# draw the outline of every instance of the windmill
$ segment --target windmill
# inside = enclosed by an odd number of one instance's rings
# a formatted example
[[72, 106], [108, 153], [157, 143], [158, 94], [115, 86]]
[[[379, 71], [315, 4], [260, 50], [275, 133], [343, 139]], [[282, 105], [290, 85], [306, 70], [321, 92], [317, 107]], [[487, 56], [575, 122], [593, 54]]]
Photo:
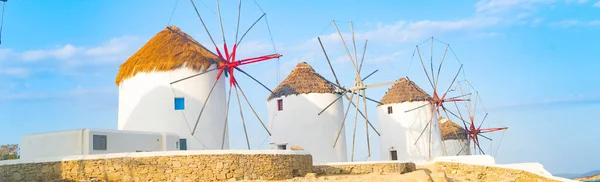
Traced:
[[[428, 158], [432, 159], [432, 143], [437, 141], [433, 141], [433, 124], [434, 115], [441, 116], [441, 110], [447, 115], [447, 113], [453, 113], [443, 104], [451, 102], [458, 102], [469, 101], [469, 99], [464, 97], [470, 95], [470, 93], [464, 94], [458, 96], [450, 97], [448, 94], [452, 91], [451, 89], [463, 67], [462, 63], [449, 85], [446, 90], [440, 90], [439, 84], [441, 71], [449, 49], [453, 54], [456, 57], [449, 44], [443, 42], [433, 37], [422, 42], [431, 42], [431, 51], [429, 56], [430, 60], [430, 67], [429, 72], [425, 65], [419, 44], [415, 46], [415, 53], [417, 53], [423, 70], [429, 83], [433, 90], [433, 92], [430, 97], [428, 103], [422, 105], [405, 111], [405, 113], [412, 112], [423, 107], [430, 106], [431, 115], [429, 120], [417, 138], [414, 144], [416, 146], [419, 141], [425, 132], [429, 129], [428, 144], [429, 142], [428, 151]], [[434, 58], [434, 41], [441, 43], [445, 45], [445, 49], [437, 70], [437, 73], [434, 73], [434, 66], [433, 62]]]
[[[317, 37], [329, 66], [335, 79], [335, 83], [328, 81], [337, 88], [336, 92], [341, 93], [340, 96], [323, 109], [318, 115], [322, 114], [326, 110], [337, 101], [343, 97], [350, 103], [347, 108], [340, 128], [337, 134], [333, 147], [337, 145], [340, 136], [343, 130], [346, 119], [350, 110], [350, 106], [354, 106], [355, 110], [353, 133], [351, 161], [354, 161], [354, 156], [356, 133], [356, 128], [358, 120], [358, 114], [360, 114], [365, 121], [368, 153], [368, 157], [371, 157], [369, 131], [369, 127], [373, 129], [378, 136], [381, 135], [368, 119], [367, 104], [367, 99], [379, 104], [379, 102], [366, 96], [366, 89], [383, 86], [395, 83], [396, 82], [389, 82], [366, 85], [363, 81], [378, 71], [376, 70], [364, 77], [361, 77], [361, 72], [367, 45], [367, 40], [365, 40], [362, 57], [359, 63], [358, 58], [358, 52], [356, 48], [356, 44], [352, 22], [349, 23], [352, 31], [352, 44], [354, 48], [354, 58], [350, 51], [334, 19], [333, 21], [332, 21], [343, 44], [347, 53], [349, 59], [355, 71], [355, 76], [353, 85], [347, 88], [342, 86], [334, 70], [320, 37]], [[364, 113], [359, 107], [361, 101], [360, 97], [362, 97], [362, 102], [364, 106]], [[349, 92], [351, 95], [347, 96]]]
[[250, 103], [245, 93], [242, 89], [239, 83], [234, 76], [235, 71], [240, 72], [253, 80], [272, 93], [272, 91], [262, 83], [239, 67], [241, 66], [279, 58], [283, 55], [277, 53], [268, 55], [242, 59], [236, 59], [236, 55], [238, 52], [238, 48], [247, 34], [261, 19], [266, 18], [266, 13], [263, 13], [245, 32], [238, 40], [239, 32], [239, 26], [241, 14], [242, 0], [239, 0], [237, 22], [235, 40], [230, 52], [227, 43], [220, 11], [219, 1], [216, 0], [217, 9], [219, 22], [222, 36], [223, 48], [219, 48], [208, 29], [193, 0], [190, 0], [195, 12], [217, 52], [219, 59], [217, 60], [218, 66], [200, 73], [196, 74], [171, 82], [171, 85], [199, 76], [206, 73], [219, 70], [215, 81], [204, 103], [196, 120], [196, 122], [192, 131], [193, 136], [211, 95], [220, 78], [223, 74], [229, 78], [229, 89], [227, 99], [226, 98], [227, 106], [225, 112], [225, 125], [223, 128], [223, 137], [221, 147], [223, 150], [225, 143], [225, 137], [228, 126], [228, 119], [232, 90], [235, 90], [242, 123], [245, 133], [247, 148], [250, 149], [250, 144], [247, 131], [241, 104], [240, 93], [262, 126], [269, 135], [270, 137], [271, 134]]
[[[468, 115], [468, 119], [466, 121], [463, 117], [459, 109], [457, 118], [462, 120], [467, 137], [469, 143], [472, 143], [473, 150], [473, 154], [479, 153], [485, 155], [485, 153], [481, 147], [479, 141], [479, 137], [492, 141], [493, 139], [489, 137], [482, 134], [506, 130], [508, 129], [508, 127], [488, 128], [481, 128], [486, 119], [488, 115], [486, 111], [478, 126], [476, 126], [476, 115], [478, 106], [482, 107], [481, 99], [479, 95], [478, 91], [475, 91], [475, 97], [474, 101], [466, 102], [464, 104]], [[457, 87], [459, 87], [462, 94], [466, 91], [469, 92], [471, 88], [473, 88], [467, 80], [464, 81], [467, 86], [464, 90], [459, 81]], [[461, 151], [467, 147], [469, 147], [469, 145], [462, 147]], [[458, 104], [456, 104], [457, 110], [458, 108]]]

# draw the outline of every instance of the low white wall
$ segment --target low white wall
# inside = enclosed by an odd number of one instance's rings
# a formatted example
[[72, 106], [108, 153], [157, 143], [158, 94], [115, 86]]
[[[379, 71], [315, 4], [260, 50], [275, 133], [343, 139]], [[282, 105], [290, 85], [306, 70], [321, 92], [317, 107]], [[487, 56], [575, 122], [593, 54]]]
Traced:
[[79, 130], [75, 130], [63, 131], [48, 133], [44, 133], [28, 135], [21, 138], [20, 151], [20, 159], [28, 159], [48, 157], [57, 156], [80, 155], [85, 154], [82, 147], [84, 142], [82, 137], [85, 130], [81, 129]]
[[[27, 135], [21, 139], [21, 159], [30, 159], [79, 155], [112, 153], [131, 152], [163, 151], [167, 150], [179, 150], [176, 146], [176, 142], [179, 142], [179, 138], [177, 135], [166, 133], [140, 132], [136, 131], [110, 130], [87, 129], [72, 130]], [[105, 135], [107, 140], [106, 145], [106, 150], [93, 150], [93, 135]]]

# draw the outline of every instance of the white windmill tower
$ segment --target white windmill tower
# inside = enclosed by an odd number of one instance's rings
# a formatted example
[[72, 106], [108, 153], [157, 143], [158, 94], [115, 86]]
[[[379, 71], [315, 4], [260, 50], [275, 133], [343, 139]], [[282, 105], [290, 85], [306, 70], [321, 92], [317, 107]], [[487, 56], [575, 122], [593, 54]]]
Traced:
[[279, 85], [268, 98], [267, 103], [269, 116], [269, 123], [271, 134], [271, 141], [272, 149], [276, 149], [283, 150], [299, 148], [310, 153], [313, 157], [313, 163], [342, 162], [347, 161], [347, 152], [345, 137], [343, 133], [340, 140], [341, 144], [332, 148], [330, 147], [336, 138], [336, 132], [342, 126], [343, 116], [343, 104], [341, 101], [334, 104], [325, 112], [319, 115], [316, 114], [330, 103], [336, 100], [342, 94], [336, 93], [335, 87], [326, 80], [309, 65], [305, 62], [300, 62]]
[[470, 152], [468, 136], [466, 131], [463, 127], [448, 119], [440, 117], [438, 120], [441, 133], [441, 137], [445, 151], [444, 150], [446, 156], [470, 155]]
[[[361, 72], [367, 45], [367, 41], [365, 40], [364, 48], [360, 63], [358, 60], [358, 52], [356, 48], [356, 44], [354, 38], [354, 29], [350, 21], [350, 26], [352, 30], [352, 44], [354, 48], [354, 58], [335, 22], [333, 21], [334, 24], [347, 53], [348, 57], [354, 68], [355, 75], [353, 85], [347, 88], [342, 86], [341, 85], [324, 48], [320, 38], [318, 39], [335, 79], [335, 83], [328, 81], [337, 88], [336, 92], [341, 93], [338, 97], [317, 114], [320, 115], [326, 111], [341, 98], [344, 97], [349, 103], [347, 107], [340, 127], [333, 145], [335, 147], [340, 144], [339, 138], [344, 131], [344, 124], [350, 110], [350, 105], [355, 108], [353, 129], [352, 144], [351, 161], [354, 161], [356, 131], [359, 113], [365, 122], [365, 126], [367, 143], [368, 158], [371, 156], [369, 133], [369, 128], [372, 128], [377, 135], [381, 134], [377, 131], [368, 118], [367, 105], [367, 100], [377, 103], [380, 103], [366, 96], [366, 89], [383, 86], [395, 83], [396, 82], [390, 82], [367, 85], [363, 81], [378, 71], [376, 70], [365, 77], [361, 77]], [[361, 111], [361, 101], [363, 109]], [[349, 92], [351, 95], [347, 96]]]
[[[217, 90], [208, 101], [212, 103], [206, 107], [207, 112], [202, 119], [201, 126], [195, 130], [200, 134], [193, 136], [191, 128], [195, 126], [190, 116], [197, 115], [211, 89], [212, 83], [218, 72], [204, 72], [208, 69], [216, 69], [218, 57], [212, 53], [188, 35], [175, 26], [169, 26], [160, 32], [151, 39], [125, 62], [121, 65], [115, 82], [119, 88], [118, 125], [118, 130], [129, 130], [173, 133], [180, 136], [179, 149], [221, 149], [221, 143], [222, 127], [225, 121], [225, 104], [218, 101], [225, 100], [225, 85], [223, 79], [219, 80], [213, 89]], [[206, 73], [195, 77], [191, 81], [171, 86], [171, 82], [189, 75]]]
[[[381, 128], [382, 133], [381, 138], [381, 160], [403, 160], [414, 161], [427, 160], [429, 155], [430, 143], [433, 142], [433, 154], [441, 155], [443, 151], [441, 147], [441, 141], [439, 133], [433, 134], [434, 138], [430, 141], [426, 140], [418, 140], [423, 128], [427, 126], [434, 114], [430, 107], [422, 107], [415, 109], [410, 112], [404, 112], [406, 111], [429, 103], [431, 96], [424, 91], [412, 81], [406, 78], [400, 78], [398, 82], [391, 87], [382, 98], [377, 108], [377, 115]], [[430, 132], [436, 133], [436, 129]]]

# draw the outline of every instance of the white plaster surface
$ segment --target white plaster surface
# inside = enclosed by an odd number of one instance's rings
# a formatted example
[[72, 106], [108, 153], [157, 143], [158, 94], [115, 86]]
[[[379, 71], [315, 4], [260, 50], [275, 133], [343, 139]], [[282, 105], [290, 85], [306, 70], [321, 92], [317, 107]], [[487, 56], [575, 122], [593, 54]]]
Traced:
[[[440, 132], [437, 121], [431, 109], [431, 106], [427, 106], [408, 112], [404, 112], [429, 103], [422, 101], [417, 102], [407, 102], [377, 106], [377, 117], [381, 132], [380, 141], [381, 139], [381, 160], [391, 160], [390, 150], [396, 150], [399, 160], [419, 161], [428, 160], [430, 154], [429, 150], [431, 150], [431, 157], [443, 156], [443, 149]], [[388, 115], [388, 106], [392, 107], [393, 113]], [[418, 141], [419, 136], [427, 125], [426, 130]], [[431, 121], [431, 133], [427, 123]]]
[[[299, 146], [312, 155], [314, 163], [335, 162], [343, 162], [347, 161], [347, 146], [346, 142], [345, 129], [343, 129], [338, 141], [337, 145], [333, 147], [337, 134], [340, 129], [344, 115], [342, 99], [340, 99], [319, 116], [318, 113], [337, 98], [338, 94], [309, 93], [309, 94], [289, 95], [267, 101], [269, 121], [269, 127], [272, 134], [270, 141], [271, 145], [288, 144], [288, 150], [292, 146]], [[283, 99], [283, 111], [277, 111], [277, 99]]]
[[[171, 82], [199, 73], [188, 68], [182, 68], [167, 72], [158, 72], [140, 73], [123, 81], [119, 87], [118, 130], [126, 130], [175, 133], [182, 138], [187, 138], [187, 150], [212, 149], [221, 149], [224, 140], [223, 150], [229, 148], [228, 134], [225, 125], [225, 92], [224, 75], [222, 75], [213, 91], [200, 119], [194, 136], [191, 135], [201, 109], [215, 81], [218, 70], [213, 71], [170, 85]], [[174, 110], [174, 97], [185, 97], [185, 110]], [[224, 130], [226, 134], [223, 139]], [[209, 69], [214, 68], [213, 64]]]

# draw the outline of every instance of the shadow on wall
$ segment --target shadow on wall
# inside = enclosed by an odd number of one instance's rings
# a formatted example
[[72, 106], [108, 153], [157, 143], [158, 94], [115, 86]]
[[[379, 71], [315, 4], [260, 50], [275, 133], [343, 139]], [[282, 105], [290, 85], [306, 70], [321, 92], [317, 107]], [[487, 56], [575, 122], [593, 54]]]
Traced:
[[[221, 122], [213, 118], [224, 118], [224, 114], [220, 117], [219, 113], [223, 113], [223, 108], [219, 108], [221, 104], [218, 102], [224, 102], [217, 99], [215, 94], [218, 90], [216, 88], [211, 96], [199, 122], [194, 137], [191, 134], [201, 109], [206, 98], [195, 98], [191, 95], [182, 93], [169, 87], [158, 87], [145, 94], [135, 106], [130, 114], [124, 127], [125, 130], [131, 130], [157, 132], [165, 132], [177, 134], [181, 138], [187, 138], [187, 150], [212, 149], [221, 149], [223, 134], [225, 123], [224, 119]], [[175, 98], [184, 98], [184, 110], [175, 110]], [[228, 133], [225, 133], [225, 141], [224, 145], [226, 149], [229, 148]]]

